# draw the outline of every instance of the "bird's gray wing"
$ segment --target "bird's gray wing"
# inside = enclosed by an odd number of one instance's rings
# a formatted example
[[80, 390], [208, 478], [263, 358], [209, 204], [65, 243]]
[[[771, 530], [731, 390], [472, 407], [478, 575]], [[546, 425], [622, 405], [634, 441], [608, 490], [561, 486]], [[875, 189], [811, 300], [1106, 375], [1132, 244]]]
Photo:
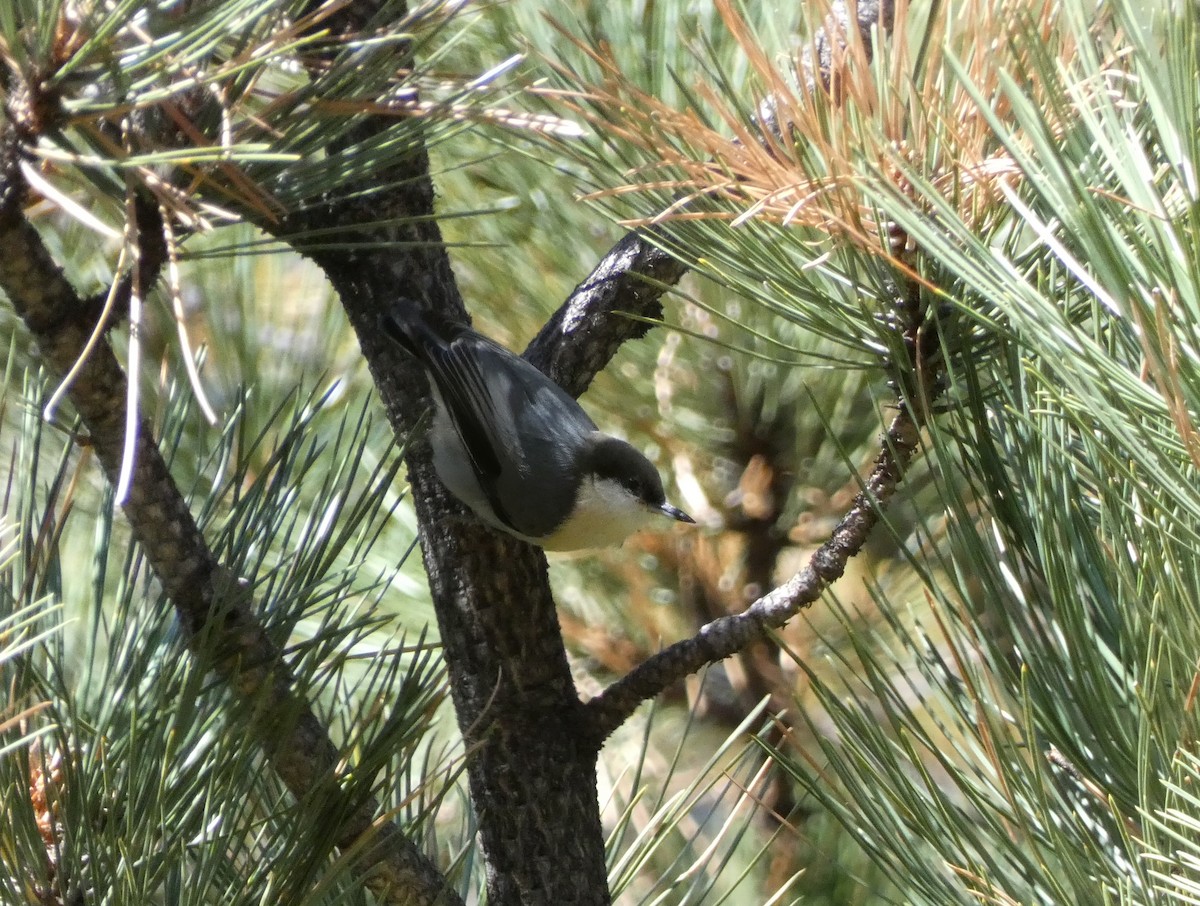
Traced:
[[535, 538], [548, 533], [565, 519], [574, 498], [576, 479], [570, 472], [572, 461], [567, 452], [574, 449], [576, 440], [596, 429], [594, 424], [573, 399], [529, 363], [477, 333], [465, 331], [433, 353], [427, 359], [475, 473], [497, 516], [515, 531]]
[[502, 467], [497, 453], [498, 439], [488, 425], [495, 425], [500, 416], [479, 363], [467, 345], [472, 338], [468, 334], [446, 345], [427, 349], [425, 358], [451, 416], [451, 420], [461, 440], [482, 487], [487, 488], [499, 474]]

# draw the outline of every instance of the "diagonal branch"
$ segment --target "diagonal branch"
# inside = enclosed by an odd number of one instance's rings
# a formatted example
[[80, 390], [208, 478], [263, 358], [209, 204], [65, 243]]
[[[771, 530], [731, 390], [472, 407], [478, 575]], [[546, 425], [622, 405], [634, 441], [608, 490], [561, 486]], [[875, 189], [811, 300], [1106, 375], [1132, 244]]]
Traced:
[[631, 232], [622, 238], [601, 260], [585, 280], [579, 284], [529, 345], [523, 356], [575, 396], [581, 395], [598, 372], [606, 366], [623, 342], [644, 336], [650, 328], [644, 322], [616, 316], [615, 312], [625, 312], [642, 317], [656, 318], [662, 315], [661, 298], [671, 284], [678, 283], [689, 267], [657, 246], [651, 237], [639, 232]]
[[[376, 802], [355, 802], [336, 786], [337, 749], [307, 703], [294, 691], [292, 677], [279, 651], [250, 612], [248, 592], [217, 563], [170, 474], [145, 419], [140, 420], [136, 441], [136, 463], [130, 493], [123, 508], [135, 536], [193, 644], [202, 633], [219, 653], [209, 664], [238, 696], [257, 705], [252, 729], [275, 771], [297, 798], [318, 792], [330, 815], [343, 816], [336, 844], [345, 851], [366, 847], [363, 864], [371, 866], [366, 883], [384, 902], [428, 905], [460, 903], [436, 867], [392, 824], [375, 825]], [[25, 188], [17, 166], [21, 149], [10, 133], [0, 139], [0, 286], [34, 337], [48, 368], [62, 376], [76, 363], [95, 325], [94, 314], [71, 286], [20, 208]], [[109, 344], [103, 340], [89, 355], [68, 392], [111, 483], [118, 479], [125, 440], [126, 377]]]
[[817, 599], [824, 590], [843, 574], [848, 560], [861, 550], [873, 527], [878, 523], [881, 509], [890, 501], [918, 447], [919, 427], [906, 406], [894, 418], [883, 439], [882, 448], [864, 488], [826, 542], [814, 552], [806, 566], [792, 578], [759, 599], [741, 613], [720, 618], [704, 626], [697, 635], [674, 644], [651, 657], [586, 704], [586, 730], [597, 747], [632, 715], [637, 706], [705, 666], [731, 656], [785, 623]]

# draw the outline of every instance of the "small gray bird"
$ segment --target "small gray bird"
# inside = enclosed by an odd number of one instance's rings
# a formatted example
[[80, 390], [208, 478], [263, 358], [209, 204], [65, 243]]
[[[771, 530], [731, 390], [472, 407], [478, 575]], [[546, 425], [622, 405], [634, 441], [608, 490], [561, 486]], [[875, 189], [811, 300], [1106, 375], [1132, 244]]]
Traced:
[[660, 477], [654, 466], [630, 444], [602, 432], [572, 397], [528, 362], [464, 325], [431, 326], [413, 308], [395, 310], [381, 319], [385, 334], [421, 363], [427, 373], [436, 409], [430, 436], [437, 474], [449, 490], [487, 524], [547, 550], [571, 550], [619, 544], [657, 513], [688, 524], [695, 520], [667, 502]]

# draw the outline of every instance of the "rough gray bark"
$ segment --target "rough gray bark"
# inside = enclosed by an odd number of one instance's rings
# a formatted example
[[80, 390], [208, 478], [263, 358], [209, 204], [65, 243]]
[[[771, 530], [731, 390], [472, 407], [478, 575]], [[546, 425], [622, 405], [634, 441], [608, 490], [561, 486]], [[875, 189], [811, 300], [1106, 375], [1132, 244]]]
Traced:
[[[569, 903], [606, 904], [609, 900], [595, 780], [595, 752], [579, 744], [569, 728], [579, 709], [548, 584], [544, 557], [534, 548], [488, 530], [472, 520], [435, 477], [428, 443], [416, 442], [407, 447], [407, 465], [420, 527], [421, 547], [448, 668], [456, 714], [468, 755], [468, 779], [487, 865], [489, 902], [502, 906]], [[392, 425], [407, 436], [428, 406], [426, 382], [417, 368], [380, 335], [379, 316], [397, 304], [413, 304], [465, 322], [468, 318], [435, 220], [434, 193], [424, 149], [421, 145], [387, 172], [371, 172], [362, 186], [346, 185], [341, 199], [284, 220], [282, 238], [337, 227], [362, 244], [360, 249], [312, 250], [310, 256], [326, 272], [354, 328]], [[352, 35], [372, 13], [369, 1], [348, 6], [330, 25]], [[392, 120], [366, 120], [347, 141], [390, 127]], [[406, 221], [405, 225], [361, 228], [387, 220]], [[377, 185], [391, 185], [387, 191], [369, 192]]]
[[[490, 904], [608, 904], [609, 900], [595, 773], [598, 739], [579, 724], [582, 710], [568, 665], [541, 551], [479, 525], [445, 492], [434, 472], [427, 442], [410, 444], [407, 463], [419, 520], [422, 550], [447, 661], [457, 717], [468, 753], [468, 775], [488, 867]], [[380, 314], [395, 304], [420, 304], [445, 316], [466, 317], [435, 222], [427, 219], [368, 240], [400, 241], [387, 251], [312, 253], [326, 271], [346, 308], [393, 424], [402, 432], [410, 430], [428, 405], [424, 376], [383, 338], [378, 328]], [[653, 313], [662, 290], [632, 276], [633, 268], [676, 280], [683, 270], [635, 235], [621, 241], [531, 345], [530, 359], [578, 394], [626, 338], [645, 329], [641, 323], [610, 315], [615, 309]], [[423, 153], [409, 160], [401, 188], [387, 194], [387, 216], [418, 216], [433, 213], [433, 195]], [[327, 209], [297, 227], [318, 228], [379, 220], [382, 200], [375, 195], [369, 203], [358, 202]]]

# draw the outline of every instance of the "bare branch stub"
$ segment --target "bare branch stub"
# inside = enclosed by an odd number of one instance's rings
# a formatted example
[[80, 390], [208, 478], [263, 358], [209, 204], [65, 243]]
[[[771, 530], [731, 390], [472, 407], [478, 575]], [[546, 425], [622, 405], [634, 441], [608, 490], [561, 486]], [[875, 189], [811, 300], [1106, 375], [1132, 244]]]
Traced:
[[605, 255], [585, 280], [579, 284], [529, 345], [524, 354], [527, 359], [575, 397], [581, 395], [598, 372], [606, 366], [623, 342], [644, 336], [650, 328], [645, 322], [621, 316], [619, 311], [646, 318], [660, 318], [662, 313], [661, 296], [687, 272], [687, 266], [661, 249], [646, 233], [631, 232], [618, 241]]

